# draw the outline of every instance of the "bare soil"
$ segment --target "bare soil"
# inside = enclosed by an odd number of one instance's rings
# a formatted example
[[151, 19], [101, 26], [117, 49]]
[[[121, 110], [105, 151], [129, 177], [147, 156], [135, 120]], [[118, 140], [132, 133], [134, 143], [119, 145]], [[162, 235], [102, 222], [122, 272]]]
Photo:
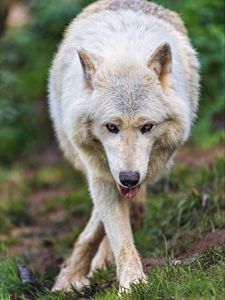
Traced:
[[221, 143], [221, 144], [216, 147], [208, 149], [204, 149], [197, 147], [194, 148], [190, 146], [186, 146], [181, 149], [178, 153], [177, 155], [176, 162], [179, 164], [183, 164], [191, 166], [208, 165], [212, 163], [215, 159], [216, 158], [220, 156], [225, 156], [225, 145]]

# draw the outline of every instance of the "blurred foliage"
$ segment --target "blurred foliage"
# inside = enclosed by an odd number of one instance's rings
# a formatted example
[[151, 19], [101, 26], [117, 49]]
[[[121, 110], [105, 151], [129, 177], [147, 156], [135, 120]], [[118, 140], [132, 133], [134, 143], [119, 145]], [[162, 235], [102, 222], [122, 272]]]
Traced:
[[[53, 55], [61, 38], [64, 30], [74, 16], [86, 5], [93, 1], [83, 0], [53, 0], [45, 1], [27, 0], [26, 2], [30, 9], [31, 21], [28, 25], [19, 29], [11, 29], [6, 31], [0, 41], [0, 136], [1, 140], [0, 147], [0, 161], [5, 162], [11, 162], [27, 151], [31, 151], [33, 145], [48, 143], [51, 139], [49, 122], [47, 112], [46, 91], [48, 71]], [[223, 82], [224, 50], [224, 1], [220, 0], [208, 1], [210, 0], [182, 1], [169, 0], [165, 1], [155, 1], [178, 11], [184, 19], [194, 45], [199, 53], [202, 69], [202, 101], [200, 107], [200, 118], [194, 130], [193, 141], [204, 145], [217, 143], [221, 135], [221, 130], [223, 126], [224, 94]]]

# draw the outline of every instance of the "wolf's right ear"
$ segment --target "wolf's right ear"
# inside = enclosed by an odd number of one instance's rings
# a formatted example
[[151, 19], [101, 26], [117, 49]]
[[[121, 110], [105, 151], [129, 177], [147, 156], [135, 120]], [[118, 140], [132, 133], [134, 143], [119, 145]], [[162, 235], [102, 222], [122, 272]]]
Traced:
[[93, 78], [96, 72], [97, 66], [98, 66], [98, 62], [97, 58], [93, 55], [89, 54], [87, 51], [82, 48], [81, 48], [77, 50], [80, 61], [83, 71], [86, 83], [87, 83], [88, 87], [92, 87]]

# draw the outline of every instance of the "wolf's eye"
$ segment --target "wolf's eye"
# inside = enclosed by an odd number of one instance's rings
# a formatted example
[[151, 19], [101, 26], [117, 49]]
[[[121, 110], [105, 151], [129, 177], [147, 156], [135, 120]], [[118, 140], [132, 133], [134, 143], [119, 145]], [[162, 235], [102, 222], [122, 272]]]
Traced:
[[147, 133], [151, 131], [153, 127], [153, 124], [149, 123], [150, 124], [147, 124], [143, 126], [142, 125], [141, 132], [143, 134]]
[[109, 132], [116, 134], [120, 131], [119, 130], [117, 126], [111, 123], [107, 123], [109, 124], [106, 124], [106, 128], [107, 128]]

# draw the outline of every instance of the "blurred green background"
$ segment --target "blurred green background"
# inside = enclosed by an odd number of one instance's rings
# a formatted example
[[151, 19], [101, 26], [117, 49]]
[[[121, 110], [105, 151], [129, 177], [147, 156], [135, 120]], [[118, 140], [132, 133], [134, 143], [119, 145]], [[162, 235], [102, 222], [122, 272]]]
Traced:
[[[62, 37], [62, 33], [73, 17], [86, 5], [94, 1], [86, 0], [56, 0], [42, 1], [32, 0], [22, 1], [26, 8], [25, 21], [19, 22], [11, 12], [14, 5], [21, 1], [9, 0], [1, 0], [0, 9], [0, 129], [0, 161], [4, 164], [10, 164], [32, 151], [49, 144], [54, 139], [47, 111], [47, 84], [48, 72], [53, 56]], [[199, 117], [194, 128], [190, 143], [204, 147], [211, 147], [221, 142], [224, 137], [224, 70], [224, 0], [197, 0], [193, 1], [181, 0], [158, 0], [157, 2], [177, 11], [184, 20], [190, 34], [191, 39], [198, 52], [201, 64], [202, 90]]]

